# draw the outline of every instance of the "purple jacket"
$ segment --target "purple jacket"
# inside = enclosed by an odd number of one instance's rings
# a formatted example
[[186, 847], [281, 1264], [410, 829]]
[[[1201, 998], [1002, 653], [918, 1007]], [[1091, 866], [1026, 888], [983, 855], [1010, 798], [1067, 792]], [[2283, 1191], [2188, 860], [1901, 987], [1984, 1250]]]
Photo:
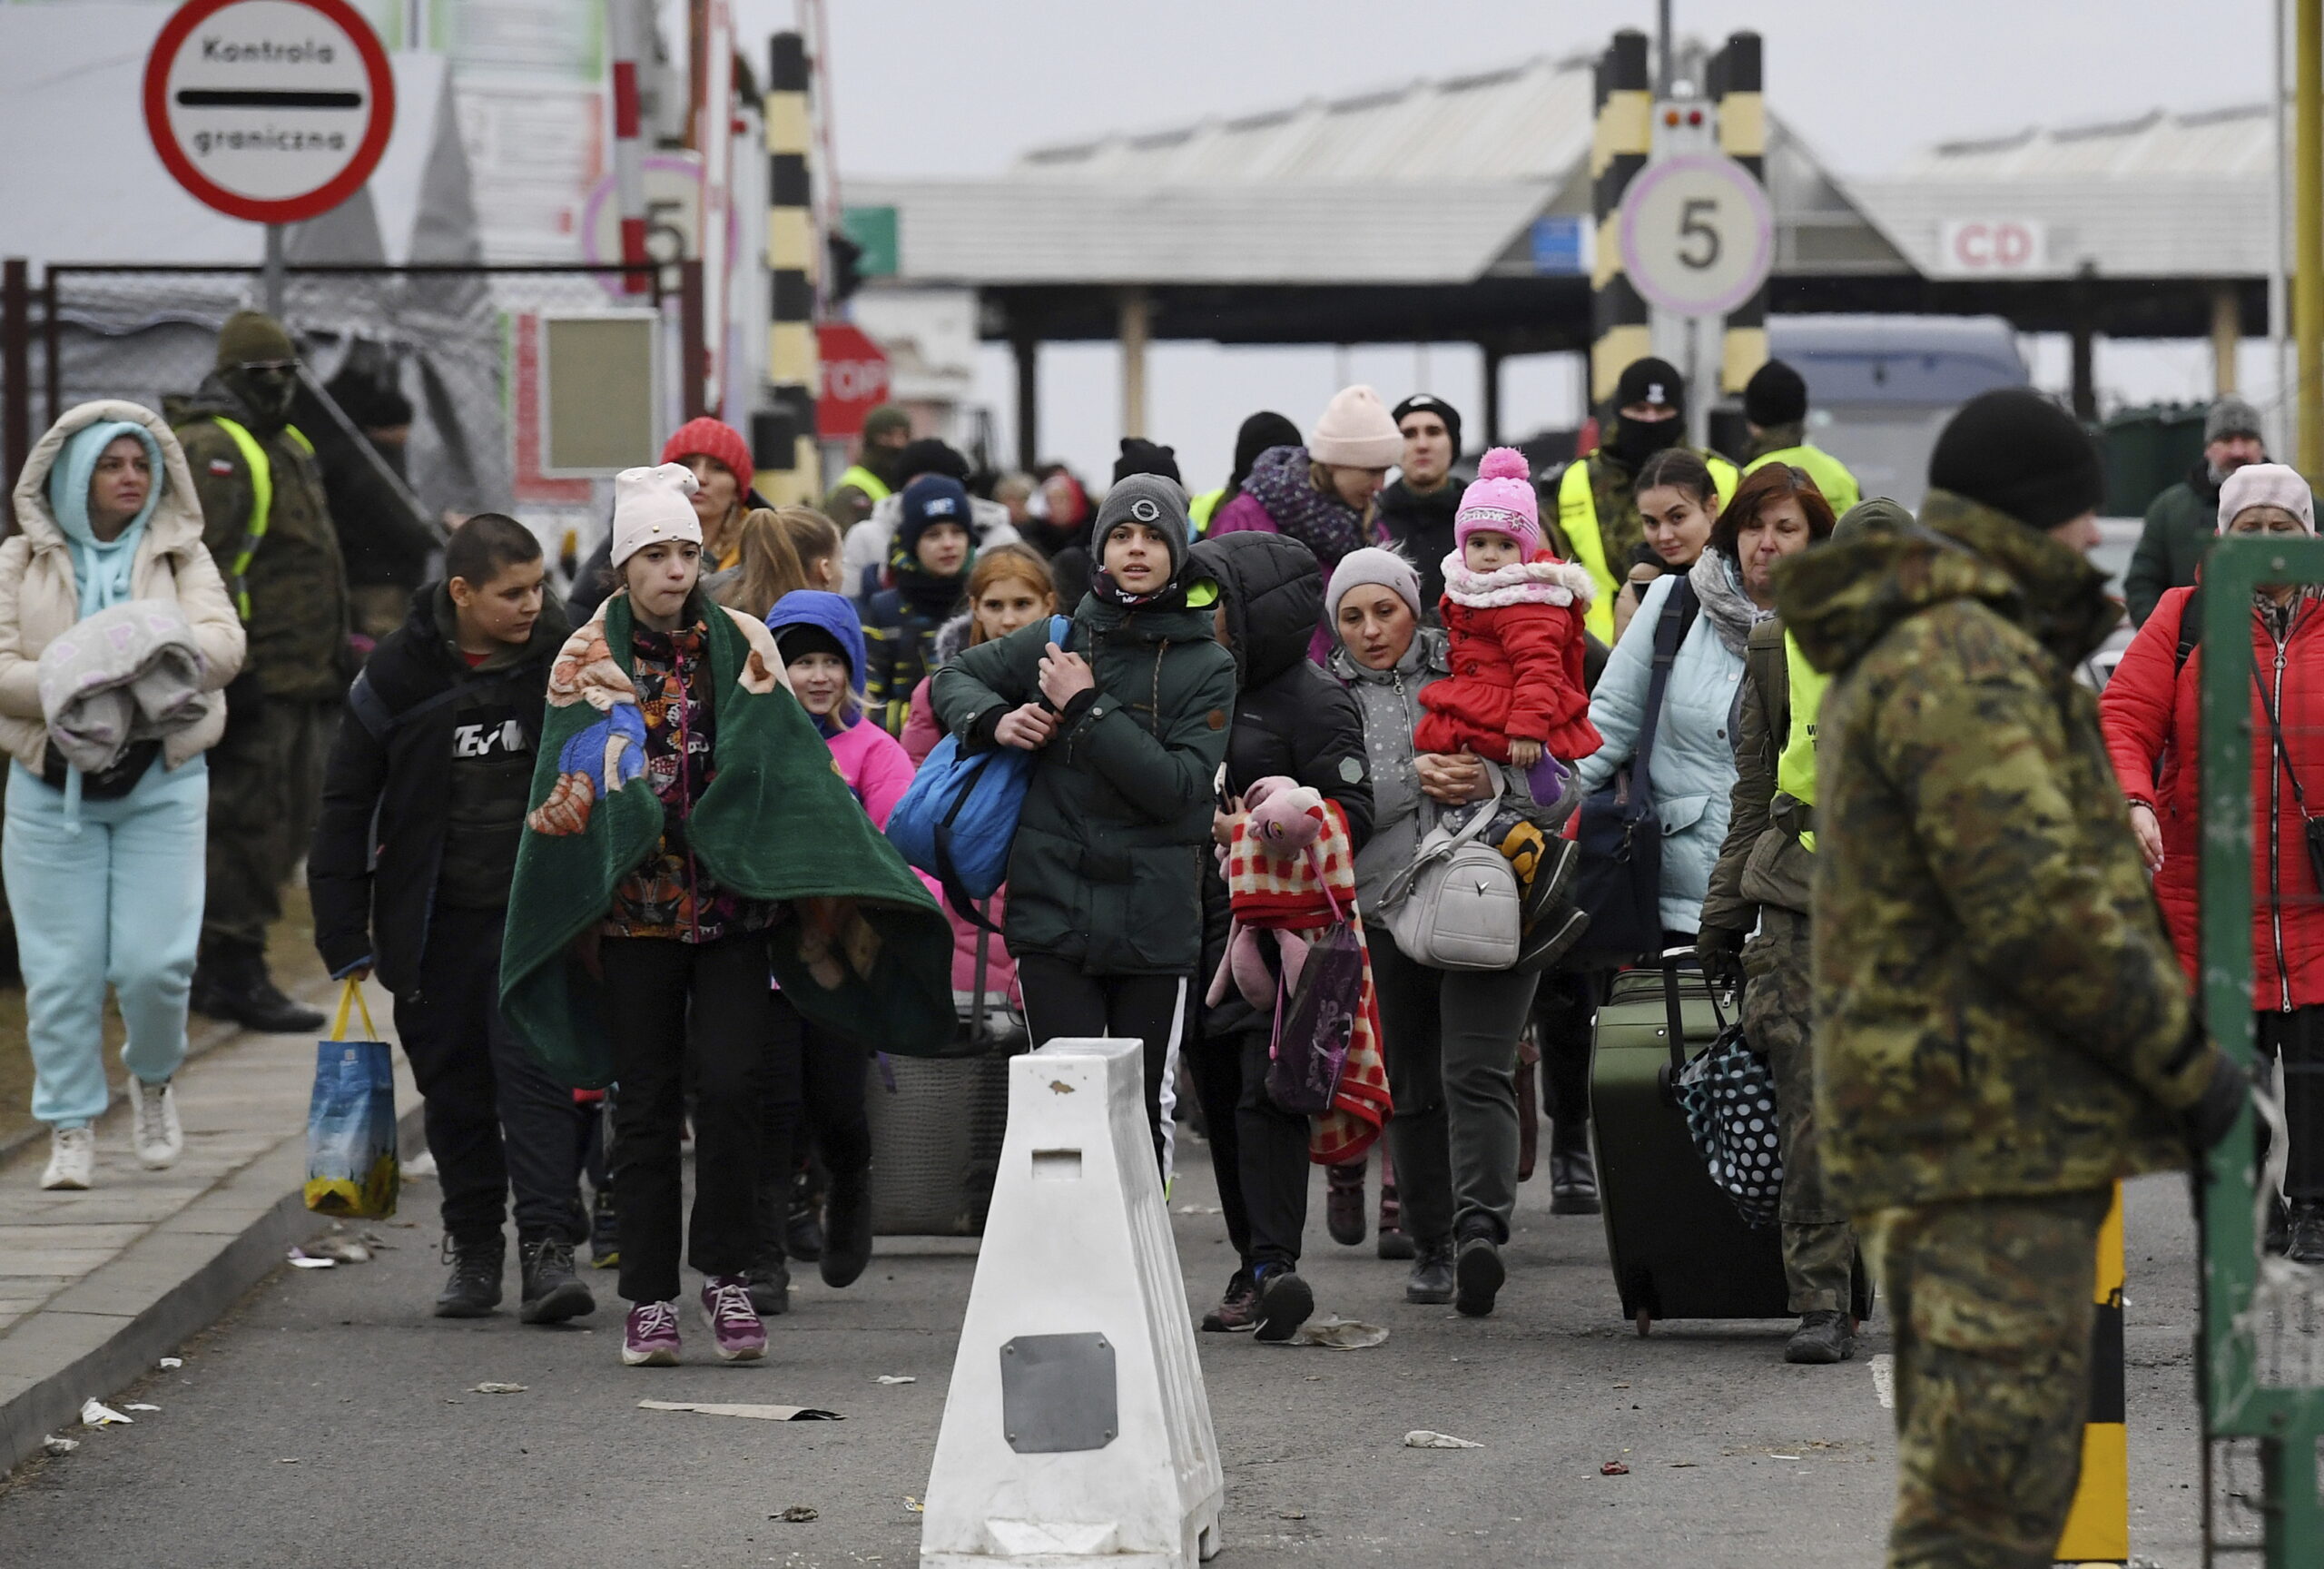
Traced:
[[[1206, 534], [1210, 537], [1239, 532], [1283, 533], [1274, 518], [1255, 497], [1246, 490], [1240, 492], [1216, 511]], [[1330, 656], [1338, 646], [1337, 636], [1327, 617], [1318, 624], [1310, 640], [1308, 657], [1314, 664], [1327, 667]], [[1333, 560], [1320, 563], [1326, 583], [1338, 562]]]

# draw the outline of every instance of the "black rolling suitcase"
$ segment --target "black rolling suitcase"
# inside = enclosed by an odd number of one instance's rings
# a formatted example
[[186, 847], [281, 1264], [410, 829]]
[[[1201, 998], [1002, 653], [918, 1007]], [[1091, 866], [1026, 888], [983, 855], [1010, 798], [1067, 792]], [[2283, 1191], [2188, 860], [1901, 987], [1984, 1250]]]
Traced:
[[[1593, 1136], [1608, 1248], [1623, 1312], [1643, 1337], [1655, 1318], [1775, 1318], [1790, 1317], [1778, 1227], [1747, 1228], [1729, 1198], [1711, 1181], [1671, 1090], [1679, 1068], [1716, 1039], [1723, 1025], [1710, 990], [1686, 949], [1666, 952], [1659, 966], [1619, 972], [1596, 1022], [1591, 1078]], [[1859, 1266], [1856, 1315], [1869, 1311]]]

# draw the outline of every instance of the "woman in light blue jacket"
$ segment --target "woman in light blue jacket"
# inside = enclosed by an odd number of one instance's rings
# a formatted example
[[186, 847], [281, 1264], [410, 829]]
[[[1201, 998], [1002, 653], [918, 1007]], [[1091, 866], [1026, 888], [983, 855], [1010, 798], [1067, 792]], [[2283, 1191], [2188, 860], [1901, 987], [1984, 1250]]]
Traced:
[[1661, 923], [1675, 945], [1690, 941], [1699, 929], [1701, 909], [1728, 827], [1746, 648], [1751, 627], [1772, 613], [1774, 564], [1829, 533], [1829, 508], [1804, 509], [1787, 481], [1797, 472], [1772, 465], [1745, 481], [1718, 518], [1690, 568], [1655, 579], [1619, 641], [1593, 693], [1590, 716], [1605, 745], [1578, 765], [1583, 792], [1598, 790], [1634, 757], [1649, 688], [1657, 629], [1668, 614], [1689, 621], [1672, 667], [1655, 735], [1649, 770], [1654, 801], [1664, 832], [1659, 905]]

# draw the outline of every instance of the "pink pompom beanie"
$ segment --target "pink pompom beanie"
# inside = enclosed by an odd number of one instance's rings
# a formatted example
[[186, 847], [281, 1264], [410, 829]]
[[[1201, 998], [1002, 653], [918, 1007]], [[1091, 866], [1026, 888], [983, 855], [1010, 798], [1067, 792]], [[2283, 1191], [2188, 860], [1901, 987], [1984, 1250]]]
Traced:
[[1387, 469], [1401, 462], [1404, 439], [1377, 392], [1368, 385], [1358, 384], [1342, 390], [1333, 397], [1316, 423], [1306, 445], [1310, 458], [1320, 463], [1362, 469]]
[[1543, 541], [1538, 516], [1538, 501], [1526, 458], [1519, 450], [1504, 447], [1489, 449], [1479, 464], [1479, 478], [1465, 488], [1454, 519], [1455, 548], [1463, 548], [1472, 534], [1492, 530], [1508, 535], [1518, 542], [1525, 559], [1530, 560], [1541, 552]]

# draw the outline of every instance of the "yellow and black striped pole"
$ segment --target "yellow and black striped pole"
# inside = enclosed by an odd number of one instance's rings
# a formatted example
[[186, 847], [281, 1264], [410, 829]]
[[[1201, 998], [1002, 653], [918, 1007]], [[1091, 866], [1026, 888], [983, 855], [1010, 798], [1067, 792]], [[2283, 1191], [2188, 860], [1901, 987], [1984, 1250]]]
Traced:
[[2091, 1401], [2086, 1421], [2081, 1476], [2073, 1508], [2054, 1555], [2059, 1563], [2085, 1564], [2126, 1564], [2130, 1556], [2127, 1465], [2126, 1385], [2123, 1294], [2125, 1273], [2122, 1185], [2116, 1184], [2112, 1205], [2098, 1239], [2094, 1296], [2096, 1309], [2091, 1357]]
[[817, 262], [810, 160], [809, 72], [803, 39], [797, 33], [780, 33], [772, 37], [769, 86], [763, 100], [764, 141], [770, 162], [766, 262], [771, 276], [771, 319], [767, 370], [773, 408], [753, 420], [754, 481], [762, 495], [777, 504], [812, 504], [820, 495], [815, 406], [821, 370], [814, 321]]
[[1593, 405], [1612, 397], [1622, 369], [1652, 351], [1648, 304], [1623, 269], [1620, 242], [1620, 209], [1630, 183], [1645, 165], [1651, 147], [1652, 95], [1649, 73], [1648, 40], [1642, 33], [1626, 29], [1617, 33], [1595, 71], [1596, 119], [1590, 161], [1596, 238], [1592, 281], [1592, 336], [1590, 384]]
[[[1763, 44], [1760, 35], [1750, 31], [1733, 34], [1711, 63], [1709, 84], [1716, 104], [1720, 149], [1764, 187], [1767, 123], [1764, 107]], [[1768, 286], [1764, 281], [1749, 299], [1727, 315], [1723, 332], [1720, 382], [1723, 393], [1739, 397], [1750, 378], [1768, 360]]]

